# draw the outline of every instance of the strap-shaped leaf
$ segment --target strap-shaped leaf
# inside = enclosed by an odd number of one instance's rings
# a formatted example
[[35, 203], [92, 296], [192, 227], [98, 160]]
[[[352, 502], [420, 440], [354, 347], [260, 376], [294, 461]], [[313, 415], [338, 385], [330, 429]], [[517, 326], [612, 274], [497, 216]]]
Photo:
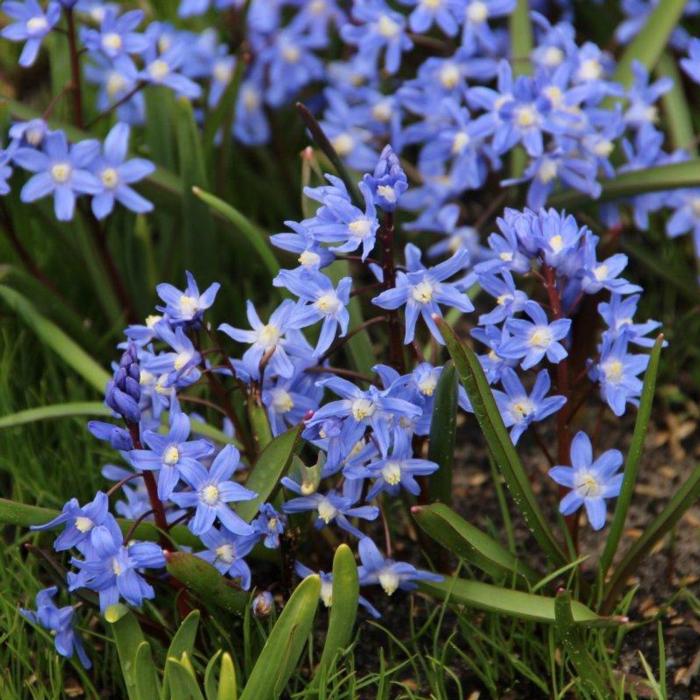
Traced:
[[642, 453], [650, 419], [663, 340], [663, 335], [659, 335], [654, 345], [645, 375], [643, 388], [631, 443], [627, 455], [623, 472], [623, 481], [620, 493], [616, 503], [613, 519], [607, 537], [605, 547], [600, 560], [600, 568], [604, 579], [619, 545], [636, 483], [639, 469], [639, 464]]
[[571, 597], [568, 591], [558, 591], [555, 601], [555, 612], [557, 636], [572, 662], [583, 686], [596, 697], [602, 700], [610, 697], [614, 694], [599, 671], [600, 665], [595, 662], [588, 651], [585, 639], [585, 630], [574, 619]]
[[433, 539], [452, 553], [469, 561], [493, 578], [501, 578], [505, 575], [514, 574], [533, 584], [539, 579], [538, 575], [514, 556], [511, 552], [494, 539], [465, 520], [444, 504], [437, 503], [426, 506], [414, 506], [411, 511], [419, 526]]
[[0, 285], [0, 298], [34, 331], [41, 341], [56, 353], [65, 363], [71, 367], [99, 392], [103, 392], [110, 376], [105, 370], [63, 331], [52, 322], [39, 313], [32, 303], [21, 294], [13, 289], [4, 285]]
[[670, 138], [674, 149], [684, 149], [693, 156], [697, 156], [697, 148], [691, 112], [682, 78], [674, 56], [667, 50], [659, 59], [656, 70], [657, 77], [666, 77], [671, 79], [673, 83], [671, 89], [661, 96], [661, 100], [665, 121], [667, 125]]
[[135, 663], [137, 652], [140, 646], [146, 642], [140, 626], [134, 614], [124, 604], [117, 604], [109, 607], [105, 612], [105, 620], [110, 624], [117, 648], [123, 678], [129, 699], [134, 700], [142, 700], [138, 692], [135, 671]]
[[239, 516], [248, 522], [253, 519], [262, 504], [267, 501], [278, 486], [280, 480], [286, 472], [299, 445], [302, 426], [300, 425], [292, 428], [272, 440], [265, 448], [259, 456], [246, 482], [246, 487], [258, 494], [255, 499], [238, 503], [235, 509]]
[[321, 657], [314, 680], [316, 686], [330, 670], [338, 655], [349, 645], [353, 632], [358, 609], [359, 589], [359, 582], [357, 568], [354, 556], [349, 546], [342, 543], [336, 550], [333, 561], [332, 602], [330, 613], [328, 630]]
[[312, 626], [320, 596], [320, 579], [318, 575], [311, 575], [304, 579], [296, 589], [285, 606], [266, 642], [255, 664], [241, 696], [241, 700], [277, 700], [281, 695], [299, 660]]
[[[195, 640], [201, 615], [200, 610], [192, 610], [183, 621], [173, 637], [167, 652], [167, 657], [181, 658], [182, 654], [186, 653], [191, 656], [193, 652]], [[163, 700], [168, 700], [169, 688], [172, 680], [166, 665], [163, 684], [162, 696]]]
[[499, 469], [503, 475], [514, 501], [539, 545], [554, 565], [558, 567], [566, 564], [566, 558], [555, 538], [538, 504], [523, 466], [506, 429], [479, 361], [474, 352], [459, 340], [450, 326], [438, 318], [439, 326], [457, 370], [471, 402], [473, 409], [489, 448]]
[[100, 402], [71, 402], [67, 403], [45, 406], [20, 411], [13, 414], [0, 417], [0, 429], [9, 428], [40, 421], [72, 417], [95, 416], [107, 417], [111, 415], [110, 409]]
[[138, 645], [135, 656], [134, 663], [134, 671], [133, 676], [136, 689], [136, 696], [141, 700], [151, 700], [159, 697], [161, 691], [156, 668], [152, 656], [151, 646], [147, 641], [143, 641]]
[[219, 681], [218, 690], [216, 700], [236, 700], [238, 696], [237, 689], [237, 683], [235, 669], [231, 656], [227, 652], [223, 652], [221, 659]]
[[435, 392], [433, 411], [431, 420], [428, 459], [438, 464], [440, 468], [430, 476], [429, 485], [429, 495], [431, 501], [440, 501], [448, 505], [452, 504], [452, 486], [456, 431], [456, 422], [458, 402], [458, 388], [456, 370], [453, 362], [449, 361], [442, 370]]
[[198, 683], [187, 654], [183, 653], [180, 659], [169, 657], [166, 662], [165, 672], [171, 679], [171, 683], [169, 700], [205, 700]]
[[248, 604], [249, 598], [248, 594], [234, 588], [227, 584], [227, 580], [222, 577], [215, 567], [195, 555], [185, 552], [173, 552], [166, 555], [166, 568], [170, 574], [181, 582], [190, 590], [211, 610], [222, 610], [229, 613], [238, 614], [242, 613]]
[[[452, 577], [440, 582], [423, 582], [419, 584], [420, 590], [441, 600], [448, 600], [449, 602], [527, 620], [549, 623], [555, 623], [555, 598], [527, 593], [477, 581]], [[582, 603], [572, 601], [572, 614], [575, 622], [589, 626], [605, 626], [620, 624], [618, 619], [601, 617]]]
[[271, 276], [276, 276], [279, 271], [279, 264], [270, 247], [268, 236], [255, 224], [243, 214], [232, 206], [214, 195], [205, 191], [199, 187], [193, 187], [192, 192], [197, 197], [232, 224], [232, 230], [242, 234], [251, 246], [267, 269]]

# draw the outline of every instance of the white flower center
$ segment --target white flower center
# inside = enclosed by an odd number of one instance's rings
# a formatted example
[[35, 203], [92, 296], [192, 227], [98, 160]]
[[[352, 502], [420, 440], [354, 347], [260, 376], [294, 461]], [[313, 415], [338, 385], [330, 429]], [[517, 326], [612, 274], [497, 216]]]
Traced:
[[442, 6], [444, 0], [421, 0], [421, 5], [426, 8], [433, 10], [437, 9]]
[[691, 201], [690, 203], [693, 214], [696, 217], [700, 217], [700, 197], [694, 197]]
[[121, 49], [123, 44], [122, 37], [118, 33], [114, 32], [110, 32], [102, 37], [102, 45], [104, 49], [113, 51], [117, 51]]
[[148, 386], [154, 382], [155, 377], [152, 373], [144, 369], [140, 369], [139, 381], [140, 385], [144, 386]]
[[428, 303], [432, 300], [434, 292], [435, 291], [433, 286], [429, 281], [425, 280], [412, 287], [412, 297], [416, 302], [424, 304]]
[[311, 0], [309, 7], [309, 11], [313, 14], [319, 15], [323, 13], [326, 9], [326, 4], [325, 0]]
[[379, 122], [384, 123], [388, 122], [391, 118], [392, 114], [391, 102], [388, 100], [383, 100], [376, 103], [372, 108], [372, 117]]
[[123, 573], [123, 568], [120, 562], [115, 558], [113, 558], [111, 564], [113, 573], [117, 576], [121, 575], [122, 571]]
[[558, 234], [556, 234], [549, 239], [549, 244], [551, 249], [556, 253], [560, 252], [564, 246], [564, 242], [562, 236]]
[[252, 111], [258, 108], [260, 101], [260, 97], [258, 91], [253, 88], [247, 85], [243, 92], [243, 104], [247, 111]]
[[377, 188], [378, 195], [382, 197], [385, 201], [394, 204], [397, 200], [397, 196], [396, 192], [392, 186], [386, 185], [379, 185]]
[[200, 500], [207, 505], [212, 506], [216, 505], [219, 502], [220, 494], [218, 487], [215, 485], [211, 484], [204, 487], [200, 492]]
[[119, 73], [115, 71], [111, 71], [106, 82], [106, 91], [109, 97], [113, 97], [125, 89], [127, 84], [126, 79]]
[[289, 392], [283, 389], [276, 389], [272, 398], [272, 407], [275, 412], [281, 414], [287, 413], [293, 409], [295, 404]]
[[387, 15], [382, 15], [377, 23], [377, 29], [380, 35], [388, 39], [393, 39], [400, 32], [400, 25]]
[[33, 35], [47, 31], [49, 28], [48, 22], [46, 18], [42, 16], [31, 17], [26, 23], [26, 27], [27, 31], [30, 35]]
[[337, 313], [342, 307], [342, 303], [334, 292], [326, 292], [319, 297], [314, 303], [314, 307], [324, 314], [331, 315]]
[[521, 422], [531, 414], [533, 413], [535, 407], [532, 401], [527, 397], [522, 397], [510, 403], [510, 410], [513, 417], [516, 422]]
[[170, 445], [165, 449], [163, 456], [163, 462], [166, 464], [171, 466], [176, 464], [180, 458], [180, 453], [178, 449], [175, 445]]
[[538, 170], [538, 179], [545, 184], [551, 182], [557, 175], [558, 166], [555, 160], [547, 158], [544, 158], [541, 163]]
[[333, 602], [332, 597], [332, 582], [327, 580], [322, 580], [321, 584], [320, 597], [323, 602], [325, 607], [331, 607]]
[[153, 329], [156, 324], [163, 318], [162, 315], [152, 314], [154, 315], [148, 315], [145, 320], [145, 324], [149, 329]]
[[470, 142], [470, 137], [467, 133], [463, 131], [458, 131], [454, 137], [452, 145], [451, 150], [453, 154], [457, 154], [461, 153], [464, 149]]
[[354, 149], [354, 138], [345, 132], [343, 132], [331, 139], [334, 150], [338, 153], [339, 156], [346, 156]]
[[355, 420], [358, 422], [362, 421], [372, 416], [376, 410], [376, 406], [371, 400], [364, 398], [359, 398], [352, 401], [351, 412]]
[[161, 81], [170, 73], [170, 68], [167, 62], [161, 59], [157, 59], [148, 66], [148, 71], [153, 80], [157, 81]]
[[604, 363], [602, 367], [606, 381], [612, 383], [616, 384], [620, 382], [624, 373], [624, 366], [619, 360], [613, 359]]
[[315, 267], [320, 264], [320, 256], [316, 253], [308, 250], [302, 252], [298, 258], [298, 262], [303, 266], [309, 268]]
[[479, 24], [487, 20], [489, 13], [488, 7], [485, 2], [478, 0], [474, 1], [467, 6], [466, 14], [467, 18], [470, 22]]
[[499, 258], [503, 261], [507, 262], [511, 262], [513, 259], [513, 253], [508, 251], [506, 251], [499, 254]]
[[519, 108], [516, 112], [516, 121], [519, 126], [525, 128], [533, 126], [537, 123], [537, 112], [532, 106], [526, 105]]
[[502, 306], [506, 304], [508, 302], [513, 300], [514, 299], [513, 295], [508, 293], [506, 293], [499, 295], [496, 299], [497, 305]]
[[216, 81], [220, 83], [228, 83], [232, 76], [232, 70], [231, 66], [228, 62], [224, 61], [219, 61], [214, 65], [213, 74]]
[[281, 49], [282, 56], [286, 62], [291, 63], [297, 63], [301, 57], [301, 53], [298, 47], [292, 44], [287, 44]]
[[280, 330], [275, 324], [266, 324], [258, 332], [258, 342], [267, 349], [269, 349], [276, 346], [281, 336]]
[[608, 274], [608, 269], [605, 264], [601, 264], [595, 268], [593, 272], [595, 278], [599, 281], [605, 280]]
[[191, 317], [194, 316], [198, 309], [199, 300], [195, 297], [184, 294], [180, 296], [178, 303], [180, 311], [183, 315]]
[[400, 581], [398, 575], [393, 571], [389, 569], [385, 569], [379, 575], [379, 581], [381, 586], [387, 595], [391, 596], [398, 588]]
[[545, 88], [544, 93], [554, 107], [558, 107], [561, 105], [563, 94], [560, 88], [556, 86], [552, 85]]
[[337, 509], [332, 505], [328, 499], [322, 499], [319, 503], [317, 508], [318, 514], [320, 519], [327, 524], [335, 517], [337, 513]]
[[549, 46], [544, 53], [543, 60], [544, 64], [551, 67], [557, 66], [561, 64], [564, 58], [564, 52], [559, 47], [553, 46]]
[[350, 222], [348, 226], [351, 235], [359, 239], [363, 239], [370, 235], [372, 227], [372, 223], [369, 219], [362, 217]]
[[544, 349], [549, 347], [553, 340], [552, 333], [548, 326], [536, 326], [532, 331], [529, 338], [529, 344], [534, 347]]
[[179, 352], [174, 361], [174, 368], [177, 372], [182, 369], [189, 363], [192, 358], [191, 354], [187, 352]]
[[587, 470], [579, 472], [575, 477], [574, 484], [574, 489], [581, 498], [595, 498], [600, 496], [602, 488], [595, 474]]
[[92, 529], [94, 525], [93, 521], [89, 518], [84, 516], [77, 516], [74, 523], [77, 530], [82, 533], [86, 533]]
[[602, 67], [600, 63], [597, 59], [588, 59], [583, 61], [579, 68], [577, 75], [580, 80], [587, 81], [598, 80], [602, 74]]
[[601, 139], [594, 145], [593, 150], [594, 154], [600, 157], [604, 158], [609, 156], [613, 150], [614, 146], [610, 140], [605, 139]]
[[51, 168], [50, 173], [54, 181], [59, 184], [64, 184], [69, 180], [72, 173], [72, 168], [70, 164], [65, 162], [54, 164]]
[[24, 133], [24, 137], [28, 144], [32, 146], [37, 147], [41, 144], [44, 134], [43, 130], [38, 128], [31, 128]]
[[418, 388], [421, 394], [428, 397], [433, 396], [435, 390], [437, 385], [437, 378], [431, 374], [429, 376], [418, 383]]
[[102, 183], [106, 188], [113, 189], [118, 185], [119, 181], [119, 176], [117, 170], [111, 167], [106, 167], [108, 168], [103, 169], [100, 175]]
[[401, 466], [399, 462], [393, 461], [389, 461], [384, 466], [381, 473], [383, 478], [386, 483], [393, 486], [399, 484], [401, 480]]
[[235, 556], [235, 551], [233, 545], [229, 543], [218, 546], [215, 550], [215, 552], [218, 559], [227, 564], [233, 563]]

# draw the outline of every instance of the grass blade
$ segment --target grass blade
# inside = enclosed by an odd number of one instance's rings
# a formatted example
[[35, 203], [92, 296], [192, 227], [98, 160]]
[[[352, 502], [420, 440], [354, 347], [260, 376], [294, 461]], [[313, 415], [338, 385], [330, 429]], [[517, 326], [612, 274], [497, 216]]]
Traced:
[[134, 678], [136, 689], [136, 694], [139, 700], [152, 700], [160, 695], [160, 687], [156, 668], [153, 661], [151, 647], [149, 643], [145, 641], [139, 644], [136, 651], [134, 662]]
[[[183, 621], [172, 639], [167, 654], [167, 658], [173, 657], [179, 658], [185, 653], [192, 655], [197, 632], [201, 615], [200, 610], [192, 610]], [[173, 679], [169, 673], [169, 667], [166, 665], [163, 681], [162, 700], [167, 700], [170, 687]]]
[[[419, 584], [420, 590], [441, 600], [522, 619], [551, 624], [555, 623], [555, 598], [531, 594], [477, 581], [453, 577], [440, 582], [423, 582]], [[612, 618], [603, 618], [580, 602], [572, 601], [571, 606], [574, 622], [588, 626], [602, 626], [619, 624], [619, 620]]]
[[299, 425], [278, 436], [269, 443], [259, 456], [246, 482], [245, 486], [258, 494], [257, 498], [237, 504], [235, 509], [239, 516], [248, 522], [256, 515], [260, 506], [267, 501], [277, 487], [281, 478], [286, 472], [299, 445], [302, 426]]
[[451, 360], [445, 366], [440, 376], [435, 392], [435, 397], [430, 430], [428, 459], [438, 464], [440, 468], [430, 476], [429, 485], [429, 496], [431, 501], [440, 501], [448, 505], [452, 504], [452, 481], [456, 434], [456, 423], [458, 399], [458, 388], [456, 372], [454, 364]]
[[0, 285], [0, 298], [34, 331], [41, 341], [49, 347], [92, 386], [102, 393], [111, 376], [103, 368], [55, 324], [40, 314], [31, 302], [18, 292], [4, 285]]
[[697, 149], [695, 143], [695, 136], [690, 109], [686, 97], [681, 74], [672, 55], [666, 52], [659, 59], [656, 72], [657, 77], [669, 77], [673, 82], [673, 87], [661, 97], [664, 114], [672, 144], [675, 149], [685, 149], [694, 156], [697, 156]]
[[141, 644], [146, 643], [142, 630], [134, 614], [124, 604], [116, 604], [107, 608], [104, 615], [105, 619], [110, 625], [116, 644], [124, 681], [130, 700], [143, 700], [138, 691], [135, 674], [135, 663], [137, 652]]
[[695, 502], [700, 496], [700, 464], [694, 468], [690, 476], [675, 493], [664, 509], [644, 530], [642, 536], [633, 543], [613, 572], [612, 576], [606, 587], [606, 594], [601, 609], [604, 613], [610, 612], [614, 607], [617, 598], [624, 587], [627, 580], [636, 570], [639, 564], [659, 540], [674, 527], [685, 513]]
[[461, 343], [450, 326], [439, 318], [438, 324], [460, 377], [472, 404], [474, 412], [490, 450], [504, 478], [516, 505], [524, 517], [529, 528], [540, 546], [552, 563], [558, 567], [564, 565], [567, 560], [558, 543], [537, 502], [528, 477], [506, 429], [479, 361], [473, 351]]
[[469, 561], [494, 578], [501, 578], [505, 575], [514, 574], [534, 584], [540, 579], [536, 573], [523, 564], [509, 551], [498, 542], [465, 520], [444, 504], [437, 503], [426, 506], [416, 506], [410, 509], [419, 526], [433, 539], [449, 551], [460, 557]]
[[645, 375], [643, 388], [631, 443], [627, 455], [623, 473], [624, 477], [620, 493], [616, 503], [613, 519], [608, 534], [605, 547], [600, 560], [600, 566], [603, 581], [612, 562], [621, 538], [636, 483], [640, 461], [650, 419], [663, 340], [663, 335], [659, 335], [654, 345]]
[[296, 667], [311, 629], [320, 598], [320, 578], [313, 574], [302, 581], [289, 599], [267, 640], [255, 664], [241, 696], [241, 700], [275, 700], [281, 696], [291, 675]]

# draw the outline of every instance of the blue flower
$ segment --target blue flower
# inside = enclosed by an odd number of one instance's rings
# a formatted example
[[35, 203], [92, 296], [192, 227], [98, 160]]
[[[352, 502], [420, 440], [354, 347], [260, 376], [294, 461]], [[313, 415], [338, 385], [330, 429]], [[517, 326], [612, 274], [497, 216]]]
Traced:
[[277, 436], [293, 425], [297, 425], [306, 417], [309, 412], [313, 412], [318, 407], [319, 397], [314, 395], [314, 391], [307, 386], [302, 374], [288, 379], [278, 379], [273, 386], [266, 387], [262, 394], [262, 402], [266, 409], [273, 435]]
[[[379, 514], [378, 508], [371, 506], [355, 506], [361, 495], [352, 480], [345, 480], [343, 487], [343, 494], [331, 490], [324, 494], [318, 493], [306, 493], [296, 482], [289, 478], [284, 478], [281, 483], [288, 489], [301, 495], [284, 503], [282, 508], [284, 513], [291, 514], [309, 511], [316, 511], [317, 515], [314, 524], [315, 528], [320, 529], [334, 523], [343, 530], [359, 538], [364, 536], [350, 521], [349, 518], [358, 518], [366, 520], [375, 520]], [[356, 483], [361, 486], [361, 482]]]
[[624, 475], [617, 473], [624, 459], [620, 451], [615, 449], [608, 450], [594, 461], [591, 442], [585, 432], [581, 431], [574, 436], [571, 446], [571, 466], [556, 466], [548, 471], [549, 476], [557, 483], [572, 490], [564, 496], [560, 504], [560, 512], [564, 515], [570, 515], [584, 505], [589, 522], [595, 531], [604, 528], [606, 517], [606, 508], [605, 499], [613, 498], [619, 495]]
[[140, 10], [132, 10], [119, 16], [117, 7], [107, 6], [104, 11], [99, 30], [86, 28], [81, 33], [81, 37], [87, 49], [91, 51], [103, 53], [107, 58], [114, 60], [126, 55], [142, 53], [149, 47], [149, 41], [145, 36], [134, 31], [144, 19], [144, 12]]
[[18, 62], [25, 67], [31, 66], [35, 60], [44, 37], [48, 34], [59, 21], [61, 13], [61, 8], [58, 2], [50, 1], [45, 12], [36, 0], [27, 0], [23, 2], [12, 0], [7, 0], [0, 8], [5, 14], [15, 21], [2, 29], [0, 33], [4, 38], [14, 42], [26, 41]]
[[113, 450], [130, 450], [134, 447], [129, 432], [125, 429], [103, 421], [89, 421], [87, 426], [92, 435], [99, 440], [103, 440], [109, 443]]
[[247, 317], [252, 329], [247, 331], [233, 327], [226, 323], [219, 325], [219, 330], [238, 342], [251, 345], [243, 356], [243, 364], [251, 378], [258, 379], [260, 375], [260, 364], [265, 356], [270, 370], [282, 377], [291, 377], [295, 370], [287, 351], [303, 356], [304, 350], [286, 337], [286, 333], [294, 327], [292, 321], [296, 305], [288, 299], [281, 303], [271, 315], [266, 325], [261, 321], [252, 302], [247, 300]]
[[197, 381], [201, 375], [198, 366], [202, 360], [200, 353], [195, 349], [194, 345], [181, 326], [176, 327], [174, 331], [165, 323], [161, 322], [156, 325], [157, 336], [172, 347], [172, 351], [161, 353], [144, 362], [143, 366], [148, 372], [163, 376], [164, 387], [181, 386], [187, 386]]
[[365, 174], [363, 180], [372, 192], [375, 204], [385, 211], [394, 211], [402, 194], [408, 189], [407, 179], [399, 160], [389, 144], [382, 151], [378, 162], [374, 170], [373, 175]]
[[257, 539], [257, 536], [234, 534], [225, 529], [220, 530], [213, 527], [200, 535], [200, 539], [208, 550], [197, 552], [197, 556], [211, 564], [223, 575], [227, 575], [233, 579], [238, 579], [240, 588], [249, 590], [251, 582], [251, 571], [244, 558], [253, 548]]
[[380, 54], [385, 48], [384, 67], [388, 73], [393, 74], [399, 69], [403, 52], [411, 49], [414, 45], [406, 35], [406, 22], [402, 15], [390, 9], [383, 0], [361, 0], [353, 4], [353, 18], [359, 21], [359, 25], [346, 24], [341, 29], [341, 37], [348, 43], [358, 47], [358, 55], [368, 75], [376, 72]]
[[589, 375], [591, 380], [600, 384], [601, 396], [617, 417], [624, 414], [627, 402], [638, 406], [638, 399], [641, 394], [643, 383], [637, 376], [645, 370], [649, 361], [649, 356], [640, 354], [632, 355], [627, 352], [629, 339], [624, 333], [616, 338], [604, 337], [599, 362], [590, 366]]
[[264, 591], [256, 595], [251, 602], [251, 607], [254, 617], [266, 617], [271, 613], [274, 608], [274, 599], [272, 595], [269, 591]]
[[240, 4], [237, 0], [181, 0], [178, 10], [178, 15], [184, 18], [194, 16], [203, 15], [212, 5], [217, 9], [225, 9]]
[[568, 353], [559, 341], [567, 338], [571, 325], [571, 320], [563, 318], [549, 323], [546, 315], [540, 305], [533, 301], [528, 301], [524, 307], [525, 313], [530, 317], [531, 321], [520, 319], [511, 318], [506, 321], [506, 328], [512, 335], [511, 339], [505, 341], [498, 350], [498, 354], [507, 359], [522, 359], [521, 365], [523, 369], [528, 369], [536, 365], [546, 356], [549, 361], [556, 364], [566, 357]]
[[391, 559], [384, 558], [375, 544], [369, 537], [363, 537], [360, 541], [358, 549], [361, 562], [358, 572], [360, 585], [380, 585], [387, 595], [391, 596], [398, 589], [409, 591], [417, 588], [417, 581], [442, 581], [443, 577], [434, 573], [417, 569], [413, 565], [403, 562], [397, 562]]
[[700, 83], [700, 39], [694, 37], [690, 42], [688, 48], [688, 57], [680, 60], [680, 64], [685, 73], [696, 83]]
[[93, 139], [81, 141], [69, 148], [65, 134], [59, 131], [47, 135], [43, 140], [43, 151], [25, 147], [18, 148], [13, 157], [15, 162], [24, 169], [35, 173], [23, 187], [20, 196], [23, 202], [29, 203], [53, 194], [55, 215], [59, 221], [70, 221], [73, 216], [77, 194], [98, 194], [102, 189], [101, 183], [89, 170], [99, 152], [99, 142]]
[[[120, 121], [134, 125], [143, 123], [145, 114], [145, 101], [142, 92], [134, 92], [139, 79], [137, 67], [130, 60], [114, 62], [101, 54], [91, 54], [91, 61], [85, 65], [85, 76], [88, 82], [100, 87], [96, 100], [96, 107], [101, 111], [105, 111], [117, 103], [116, 114]], [[125, 100], [131, 92], [131, 97]]]
[[330, 279], [321, 273], [301, 271], [299, 274], [283, 269], [273, 281], [274, 286], [284, 287], [300, 298], [301, 303], [294, 309], [290, 322], [293, 327], [302, 328], [323, 320], [314, 355], [321, 355], [329, 348], [339, 328], [341, 337], [346, 334], [349, 322], [349, 313], [346, 307], [349, 303], [352, 280], [349, 276], [341, 279], [335, 289]]
[[130, 452], [129, 457], [134, 467], [140, 470], [158, 471], [158, 497], [163, 501], [169, 498], [178, 484], [185, 469], [195, 468], [201, 458], [208, 456], [214, 451], [214, 445], [205, 439], [188, 440], [190, 433], [190, 421], [188, 416], [180, 411], [174, 400], [170, 408], [170, 428], [166, 436], [154, 431], [147, 430], [143, 432], [142, 440], [149, 449], [137, 449]]
[[280, 546], [280, 536], [284, 532], [286, 524], [286, 517], [278, 512], [270, 503], [265, 503], [261, 505], [259, 514], [252, 523], [258, 535], [263, 538], [263, 543], [266, 548], [275, 549]]
[[516, 289], [512, 275], [506, 270], [502, 270], [499, 275], [484, 273], [478, 276], [478, 283], [485, 292], [496, 299], [497, 305], [490, 313], [480, 315], [478, 323], [482, 325], [498, 324], [522, 310], [529, 299], [526, 294], [520, 290]]
[[72, 606], [57, 607], [53, 599], [58, 591], [57, 586], [52, 586], [38, 592], [36, 599], [36, 611], [20, 609], [22, 616], [33, 624], [37, 624], [48, 630], [54, 637], [54, 643], [57, 653], [70, 659], [75, 651], [84, 668], [91, 669], [91, 663], [86, 653], [81, 640], [77, 635], [73, 627], [74, 610]]
[[[473, 311], [474, 307], [467, 295], [462, 292], [455, 283], [446, 283], [445, 280], [462, 270], [468, 258], [466, 250], [460, 250], [449, 259], [431, 268], [426, 268], [420, 263], [415, 271], [397, 273], [396, 286], [371, 299], [375, 305], [385, 309], [396, 309], [405, 304], [405, 330], [404, 343], [409, 344], [414, 340], [416, 323], [420, 314], [433, 336], [439, 343], [445, 343], [432, 316], [443, 316], [438, 304], [442, 304], [459, 310], [465, 313]], [[406, 247], [407, 258], [419, 251], [409, 243]]]
[[[140, 79], [150, 84], [164, 86], [189, 99], [197, 99], [201, 94], [201, 87], [179, 72], [187, 60], [189, 48], [188, 44], [183, 40], [176, 40], [172, 42], [160, 42], [161, 34], [159, 27], [155, 27], [152, 31], [146, 31], [151, 43], [148, 48], [143, 54], [146, 67], [138, 74]], [[163, 43], [168, 47], [159, 53], [159, 47]], [[150, 30], [155, 26], [151, 25]]]
[[42, 525], [34, 526], [30, 529], [42, 531], [55, 528], [61, 525], [65, 525], [65, 529], [57, 537], [53, 546], [56, 551], [64, 551], [76, 548], [86, 555], [92, 551], [91, 538], [97, 526], [104, 526], [115, 535], [119, 530], [118, 525], [109, 512], [109, 503], [107, 495], [102, 492], [98, 492], [92, 502], [88, 503], [84, 506], [80, 506], [77, 499], [73, 498], [64, 505], [61, 513], [50, 521]]
[[312, 231], [304, 224], [291, 221], [285, 221], [285, 225], [292, 229], [295, 233], [281, 233], [270, 235], [270, 242], [278, 248], [297, 254], [297, 259], [301, 268], [310, 272], [317, 271], [331, 264], [335, 259], [334, 253], [321, 246], [314, 236]]
[[530, 394], [528, 394], [514, 370], [506, 368], [502, 371], [500, 379], [506, 393], [493, 389], [493, 393], [506, 427], [511, 427], [510, 436], [515, 445], [524, 431], [535, 421], [541, 421], [560, 410], [566, 402], [566, 397], [558, 395], [546, 397], [551, 385], [549, 374], [547, 370], [541, 370], [538, 374]]
[[109, 606], [117, 604], [122, 597], [131, 605], [140, 606], [144, 599], [152, 599], [155, 595], [154, 589], [143, 577], [140, 571], [146, 568], [161, 568], [165, 566], [165, 559], [162, 549], [154, 543], [146, 542], [131, 542], [125, 547], [121, 533], [113, 533], [103, 526], [97, 526], [92, 537], [92, 551], [82, 560], [72, 558], [71, 563], [78, 568], [78, 573], [68, 573], [69, 591], [85, 587], [98, 593], [101, 613], [104, 613]]
[[130, 133], [130, 127], [124, 123], [117, 123], [110, 131], [104, 141], [103, 153], [91, 165], [92, 171], [99, 179], [103, 189], [92, 198], [92, 210], [97, 219], [103, 219], [113, 211], [115, 200], [131, 211], [141, 214], [152, 211], [153, 205], [134, 190], [130, 185], [150, 175], [155, 169], [154, 164], [148, 160], [137, 158], [126, 160]]
[[624, 335], [630, 342], [643, 347], [651, 347], [656, 339], [645, 337], [651, 332], [659, 328], [661, 324], [657, 321], [649, 320], [644, 323], [637, 323], [633, 321], [641, 295], [634, 295], [624, 298], [617, 294], [612, 294], [609, 302], [601, 302], [598, 306], [598, 311], [608, 327], [605, 335], [614, 338]]
[[254, 529], [232, 510], [228, 504], [234, 502], [253, 500], [257, 497], [254, 492], [229, 479], [240, 463], [240, 456], [236, 448], [229, 444], [224, 447], [215, 458], [209, 471], [198, 463], [180, 465], [181, 474], [193, 490], [173, 493], [170, 499], [183, 508], [196, 508], [195, 513], [189, 524], [189, 528], [195, 535], [200, 535], [208, 531], [218, 519], [227, 530], [237, 535], [250, 535], [254, 533]]
[[185, 271], [187, 282], [186, 290], [182, 291], [170, 284], [164, 283], [157, 285], [156, 290], [158, 295], [165, 304], [157, 309], [167, 315], [168, 321], [173, 325], [196, 325], [201, 322], [204, 312], [212, 306], [220, 287], [220, 283], [212, 283], [201, 295], [194, 277], [191, 272]]
[[409, 26], [412, 31], [418, 33], [426, 33], [435, 23], [447, 36], [454, 36], [458, 30], [458, 24], [453, 12], [454, 8], [454, 4], [448, 0], [400, 0], [400, 3], [411, 6], [415, 6], [409, 17]]
[[498, 43], [496, 37], [487, 20], [508, 15], [515, 9], [516, 0], [458, 0], [456, 12], [464, 15], [462, 45], [474, 50], [478, 47], [487, 51], [493, 51], [493, 47]]

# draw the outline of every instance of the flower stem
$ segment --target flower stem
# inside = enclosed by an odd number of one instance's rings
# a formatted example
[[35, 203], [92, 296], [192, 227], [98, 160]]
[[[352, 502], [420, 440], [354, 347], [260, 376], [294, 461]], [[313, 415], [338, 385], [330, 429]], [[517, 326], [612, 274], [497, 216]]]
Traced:
[[71, 74], [71, 89], [73, 97], [73, 108], [75, 125], [81, 129], [84, 127], [80, 63], [80, 54], [78, 48], [75, 21], [72, 7], [65, 10], [67, 19], [70, 66]]
[[[395, 229], [393, 212], [386, 211], [377, 235], [382, 247], [382, 259], [383, 279], [382, 290], [394, 288], [396, 281], [396, 275], [394, 255], [394, 239]], [[387, 312], [390, 342], [389, 346], [390, 364], [402, 374], [405, 372], [405, 362], [399, 314], [395, 309]]]

